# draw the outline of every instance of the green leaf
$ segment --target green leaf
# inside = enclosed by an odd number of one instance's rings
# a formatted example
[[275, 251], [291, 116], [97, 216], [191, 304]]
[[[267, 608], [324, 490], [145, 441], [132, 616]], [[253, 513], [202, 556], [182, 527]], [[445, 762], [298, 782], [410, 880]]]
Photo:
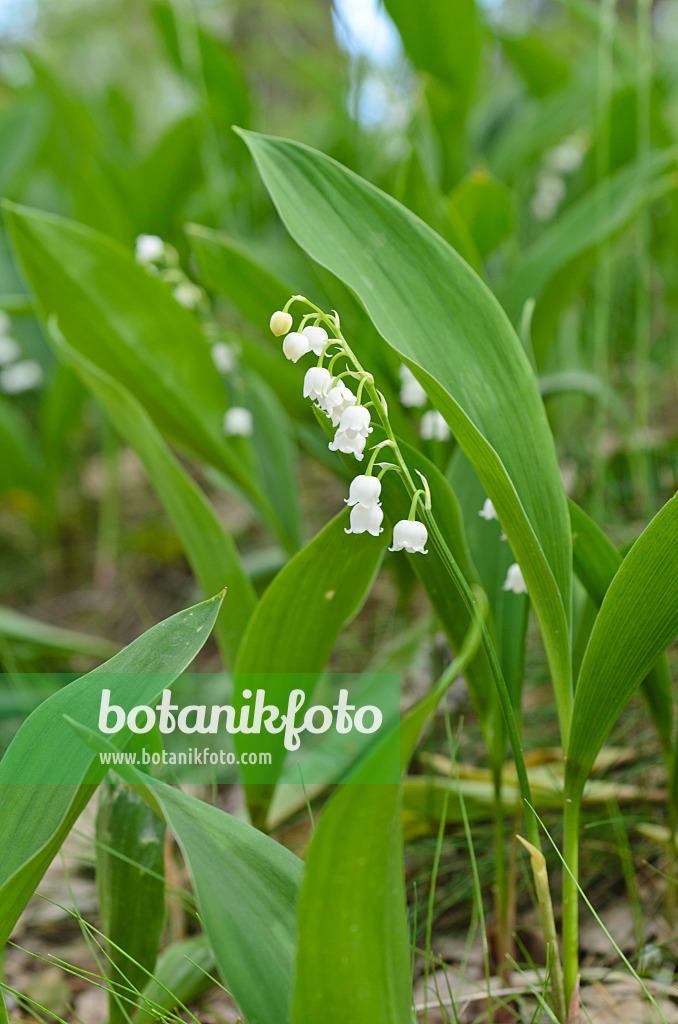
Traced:
[[[308, 674], [319, 673], [324, 667], [342, 627], [357, 614], [368, 593], [380, 564], [386, 544], [386, 533], [377, 538], [367, 534], [346, 536], [345, 531], [349, 524], [349, 513], [346, 509], [338, 515], [283, 568], [268, 587], [258, 604], [246, 630], [236, 664], [235, 705], [242, 701], [242, 690], [252, 684], [246, 677], [252, 674], [271, 674], [266, 682], [266, 698], [280, 707], [287, 707], [289, 693], [296, 687], [308, 689]], [[284, 749], [282, 735], [235, 736], [236, 749], [276, 751]], [[272, 795], [272, 786], [249, 790], [252, 818], [260, 823]], [[241, 766], [247, 784], [256, 783], [263, 778], [270, 784], [272, 767]], [[273, 764], [278, 760], [274, 753]]]
[[338, 276], [359, 296], [378, 331], [415, 372], [469, 457], [494, 504], [526, 579], [549, 657], [563, 735], [567, 738], [571, 697], [569, 633], [571, 574], [571, 538], [566, 504], [553, 443], [534, 377], [522, 346], [497, 302], [476, 275], [440, 237], [395, 201], [332, 160], [300, 144], [247, 132], [242, 132], [289, 233], [315, 259]]
[[449, 206], [456, 216], [465, 226], [478, 252], [483, 259], [511, 234], [513, 227], [513, 206], [511, 193], [507, 187], [483, 170], [477, 170], [463, 181], [450, 193]]
[[299, 1024], [410, 1024], [411, 976], [400, 817], [400, 786], [368, 784], [345, 785], [323, 813], [308, 853], [306, 871], [299, 902], [299, 948], [292, 1020]]
[[[129, 1020], [130, 1001], [135, 996], [128, 989], [141, 990], [155, 964], [165, 916], [164, 850], [165, 826], [141, 798], [124, 782], [112, 782], [100, 788], [96, 824], [97, 860], [96, 872], [102, 930], [111, 943], [108, 949], [108, 974], [113, 985], [109, 995], [109, 1024], [118, 1024]], [[119, 990], [124, 997], [115, 995]]]
[[250, 480], [223, 438], [222, 421], [226, 406], [222, 384], [195, 316], [177, 303], [166, 285], [136, 264], [130, 253], [115, 241], [79, 223], [11, 204], [5, 204], [6, 219], [21, 266], [36, 296], [43, 321], [54, 316], [69, 345], [128, 390], [140, 402], [162, 432], [229, 475], [246, 493], [253, 494]]
[[520, 37], [513, 37], [506, 35], [498, 35], [503, 50], [524, 80], [531, 94], [537, 97], [544, 97], [564, 87], [569, 80], [568, 64], [548, 47], [540, 36], [534, 33]]
[[215, 634], [220, 644], [227, 666], [232, 665], [243, 634], [256, 603], [253, 588], [243, 569], [234, 542], [222, 525], [202, 491], [183, 469], [161, 437], [149, 416], [135, 398], [118, 383], [64, 342], [57, 332], [51, 331], [50, 336], [64, 362], [72, 368], [101, 403], [118, 431], [136, 451], [181, 540], [190, 563], [206, 596], [226, 587], [227, 596], [215, 626]]
[[571, 736], [567, 751], [566, 788], [570, 795], [580, 793], [596, 757], [617, 717], [644, 677], [678, 632], [678, 497], [674, 497], [660, 511], [640, 536], [624, 559], [607, 591], [590, 637], [577, 686], [573, 711]]
[[2, 397], [0, 401], [0, 444], [2, 448], [2, 459], [0, 463], [0, 492], [22, 489], [40, 493], [43, 481], [42, 475], [44, 471], [41, 456], [27, 422], [9, 399]]
[[[89, 684], [99, 675], [118, 674], [109, 681], [114, 701], [128, 709], [156, 697], [163, 684], [179, 675], [192, 661], [208, 638], [221, 604], [220, 595], [158, 624], [97, 669], [60, 690], [37, 708], [22, 726], [0, 763], [0, 810], [3, 826], [0, 836], [0, 945], [6, 941], [31, 894], [92, 794], [96, 782], [104, 776], [105, 770], [87, 749], [73, 742], [72, 732], [62, 716], [72, 713], [89, 726], [96, 727], [99, 711], [99, 686]], [[73, 777], [82, 779], [80, 783], [53, 785], [55, 760]], [[158, 682], [158, 674], [163, 674], [163, 682]]]
[[117, 652], [117, 645], [105, 639], [53, 626], [5, 607], [0, 607], [0, 636], [13, 640], [27, 642], [36, 646], [64, 652], [80, 654], [95, 658], [109, 658]]
[[[596, 607], [600, 607], [611, 584], [624, 559], [590, 517], [571, 500], [569, 506], [573, 537], [574, 570]], [[647, 703], [665, 752], [670, 751], [673, 731], [673, 705], [672, 682], [666, 659], [662, 657], [652, 668], [642, 683], [643, 695]]]
[[[249, 1024], [284, 1024], [289, 1021], [296, 942], [296, 908], [304, 867], [301, 860], [274, 840], [237, 818], [165, 784], [149, 778], [135, 768], [121, 766], [120, 772], [164, 819], [180, 846], [190, 873], [202, 923], [213, 950], [219, 972]], [[94, 747], [104, 748], [101, 736], [74, 724], [77, 732]]]
[[209, 975], [213, 974], [215, 967], [214, 953], [208, 940], [203, 934], [170, 944], [159, 957], [152, 977], [142, 990], [139, 1008], [133, 1016], [134, 1024], [156, 1024], [163, 1010], [167, 1015], [177, 1007], [191, 1003], [214, 984]]

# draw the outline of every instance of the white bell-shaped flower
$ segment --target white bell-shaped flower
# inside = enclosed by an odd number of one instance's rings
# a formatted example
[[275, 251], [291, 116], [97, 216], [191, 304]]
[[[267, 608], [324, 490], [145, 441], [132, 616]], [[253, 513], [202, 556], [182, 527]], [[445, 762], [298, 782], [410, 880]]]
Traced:
[[423, 414], [420, 424], [420, 434], [423, 439], [428, 440], [434, 439], [438, 441], [445, 441], [449, 439], [451, 434], [450, 427], [442, 415], [436, 410], [429, 410]]
[[164, 258], [165, 250], [165, 243], [158, 235], [141, 234], [136, 238], [135, 249], [135, 258], [138, 263], [143, 264], [147, 264], [157, 262]]
[[246, 408], [234, 406], [228, 409], [225, 414], [223, 424], [225, 436], [235, 436], [250, 437], [253, 433], [253, 417], [251, 411]]
[[324, 411], [330, 415], [334, 427], [338, 426], [342, 416], [346, 409], [356, 405], [356, 397], [350, 389], [340, 381], [336, 386], [332, 387], [324, 397], [319, 400], [319, 405]]
[[361, 435], [365, 437], [372, 431], [370, 424], [370, 414], [368, 409], [360, 405], [355, 405], [345, 410], [342, 414], [339, 424], [339, 430], [343, 433], [353, 436]]
[[290, 330], [293, 324], [293, 317], [287, 312], [277, 311], [272, 314], [270, 321], [270, 328], [273, 334], [277, 336], [281, 336], [287, 334]]
[[189, 280], [185, 280], [180, 282], [174, 287], [173, 292], [174, 297], [179, 304], [188, 309], [195, 309], [201, 301], [203, 293], [201, 288]]
[[352, 480], [349, 492], [349, 497], [344, 501], [351, 506], [360, 506], [366, 509], [371, 509], [378, 505], [381, 492], [381, 482], [378, 478], [362, 474], [357, 476]]
[[20, 355], [20, 349], [18, 344], [12, 337], [6, 336], [0, 334], [0, 367], [5, 366], [15, 361]]
[[309, 325], [304, 328], [302, 332], [308, 339], [311, 348], [315, 355], [320, 356], [328, 340], [328, 334], [326, 330], [319, 326], [313, 326]]
[[335, 435], [334, 440], [327, 445], [331, 451], [338, 451], [344, 454], [353, 454], [358, 461], [362, 461], [364, 449], [366, 444], [366, 437], [361, 434], [350, 435], [346, 432], [338, 430]]
[[284, 355], [290, 360], [295, 363], [303, 356], [307, 354], [310, 350], [308, 339], [302, 333], [296, 332], [290, 332], [285, 336], [282, 347]]
[[221, 373], [228, 374], [234, 370], [237, 362], [234, 350], [232, 346], [224, 342], [215, 342], [211, 348], [211, 353], [213, 361], [216, 367]]
[[428, 537], [428, 533], [424, 524], [418, 521], [401, 520], [395, 524], [393, 535], [393, 544], [389, 550], [394, 551], [404, 550], [408, 553], [428, 553], [425, 547]]
[[487, 521], [495, 520], [499, 519], [491, 499], [486, 498], [482, 508], [478, 513], [479, 516]]
[[419, 408], [426, 404], [428, 399], [425, 391], [408, 367], [402, 364], [399, 370], [399, 374], [401, 381], [400, 401], [405, 407]]
[[5, 367], [0, 373], [0, 390], [8, 394], [16, 394], [31, 390], [40, 385], [43, 379], [43, 372], [41, 366], [33, 360], [23, 360]]
[[303, 389], [303, 397], [319, 402], [326, 396], [332, 385], [332, 376], [326, 367], [312, 367], [305, 374]]
[[520, 567], [516, 562], [509, 566], [503, 586], [503, 591], [511, 592], [518, 595], [527, 593], [527, 587]]
[[348, 534], [357, 534], [367, 532], [377, 537], [382, 531], [383, 509], [378, 505], [367, 508], [357, 503], [352, 509], [350, 515], [350, 528], [344, 530]]

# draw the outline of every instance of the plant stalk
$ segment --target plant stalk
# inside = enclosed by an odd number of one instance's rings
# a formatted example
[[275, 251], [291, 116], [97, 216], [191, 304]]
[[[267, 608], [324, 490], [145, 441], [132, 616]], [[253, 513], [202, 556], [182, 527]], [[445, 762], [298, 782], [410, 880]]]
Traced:
[[579, 971], [578, 938], [579, 893], [578, 886], [579, 850], [579, 828], [581, 792], [568, 799], [567, 792], [564, 807], [564, 828], [563, 851], [564, 868], [562, 894], [563, 909], [562, 928], [564, 987], [565, 991], [565, 1006], [569, 1005], [576, 987]]

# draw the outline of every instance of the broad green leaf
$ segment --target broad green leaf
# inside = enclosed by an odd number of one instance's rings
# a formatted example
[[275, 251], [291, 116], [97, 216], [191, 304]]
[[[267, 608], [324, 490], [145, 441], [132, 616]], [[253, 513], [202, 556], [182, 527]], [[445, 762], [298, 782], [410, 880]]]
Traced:
[[[309, 681], [306, 674], [319, 673], [324, 667], [342, 627], [357, 614], [365, 599], [381, 562], [387, 539], [385, 532], [379, 539], [367, 534], [346, 536], [345, 531], [349, 524], [349, 513], [346, 509], [338, 515], [281, 570], [262, 596], [246, 630], [236, 664], [235, 704], [241, 701], [242, 690], [250, 685], [245, 676], [253, 674], [270, 674], [265, 685], [267, 700], [287, 708], [289, 693], [296, 687], [307, 689]], [[235, 736], [236, 749], [283, 751], [283, 738], [279, 735], [249, 735], [245, 738]], [[250, 802], [253, 818], [259, 823], [264, 815], [271, 795], [271, 786], [250, 791]], [[272, 770], [270, 766], [242, 766], [247, 784], [256, 783], [263, 778], [270, 784]]]
[[81, 654], [96, 658], [112, 657], [116, 653], [117, 645], [105, 639], [53, 626], [5, 607], [0, 607], [0, 637], [29, 643], [36, 646], [64, 652]]
[[[158, 624], [97, 669], [60, 690], [37, 708], [20, 729], [0, 763], [0, 810], [3, 826], [0, 836], [0, 945], [6, 941], [26, 903], [77, 818], [91, 796], [96, 782], [105, 775], [105, 769], [86, 748], [74, 743], [72, 733], [63, 716], [70, 713], [89, 726], [97, 727], [99, 708], [99, 686], [89, 684], [96, 675], [116, 673], [117, 679], [111, 678], [112, 699], [128, 709], [156, 697], [163, 684], [176, 677], [191, 663], [209, 636], [221, 604], [220, 595]], [[55, 759], [82, 783], [52, 785]], [[31, 779], [30, 783], [20, 783], [21, 778]]]
[[534, 377], [522, 347], [498, 303], [476, 275], [440, 237], [391, 198], [326, 157], [296, 142], [243, 132], [245, 138], [281, 216], [293, 237], [311, 256], [342, 279], [359, 296], [378, 331], [416, 373], [468, 456], [495, 506], [525, 576], [549, 657], [563, 734], [567, 737], [571, 696], [569, 634], [571, 571], [571, 541], [567, 509], [552, 439]]
[[568, 83], [569, 75], [567, 63], [548, 47], [540, 36], [534, 33], [519, 37], [514, 37], [502, 34], [498, 36], [503, 50], [524, 80], [531, 94], [537, 97], [544, 97], [564, 87]]
[[[190, 873], [201, 920], [213, 950], [220, 975], [242, 1011], [248, 1024], [284, 1024], [289, 1021], [296, 940], [296, 909], [304, 867], [301, 860], [274, 840], [241, 820], [170, 786], [149, 777], [131, 766], [120, 766], [120, 773], [164, 820], [180, 846]], [[73, 719], [66, 726], [80, 736], [88, 757], [95, 750], [112, 749], [106, 739]]]
[[253, 494], [252, 484], [223, 438], [222, 422], [226, 404], [222, 384], [195, 316], [176, 302], [167, 286], [135, 263], [130, 253], [115, 241], [79, 223], [5, 203], [6, 218], [21, 266], [34, 292], [44, 321], [54, 316], [69, 345], [128, 390], [141, 403], [161, 431], [229, 475], [246, 493]]
[[103, 406], [116, 428], [138, 454], [159, 497], [184, 546], [187, 556], [205, 594], [211, 594], [226, 586], [227, 596], [215, 626], [215, 634], [221, 646], [227, 665], [232, 665], [245, 628], [256, 603], [254, 591], [243, 569], [234, 542], [222, 525], [202, 491], [176, 460], [147, 413], [126, 389], [64, 342], [54, 330], [50, 336], [64, 362], [74, 370]]
[[299, 947], [292, 1019], [297, 1024], [410, 1024], [411, 976], [400, 816], [400, 786], [356, 784], [343, 787], [324, 811], [310, 847], [299, 903]]
[[678, 497], [674, 497], [657, 514], [627, 554], [607, 591], [589, 640], [576, 689], [570, 741], [567, 750], [566, 786], [568, 793], [578, 795], [597, 755], [617, 717], [644, 677], [678, 632]]
[[477, 170], [458, 184], [449, 197], [449, 206], [456, 218], [464, 224], [473, 241], [475, 247], [483, 259], [511, 234], [513, 227], [513, 206], [511, 194], [507, 187], [483, 170]]
[[197, 935], [170, 945], [160, 954], [152, 977], [142, 990], [139, 1008], [133, 1016], [134, 1024], [157, 1024], [159, 1014], [163, 1011], [168, 1014], [179, 1006], [185, 1006], [193, 1002], [204, 992], [213, 986], [210, 976], [214, 974], [215, 966], [214, 953], [205, 935]]
[[135, 998], [129, 990], [141, 990], [155, 965], [165, 917], [164, 851], [165, 839], [165, 826], [137, 793], [124, 782], [117, 781], [100, 787], [96, 824], [97, 860], [96, 873], [102, 931], [110, 941], [107, 958], [109, 978], [113, 987], [109, 994], [109, 1024], [118, 1024], [129, 1020], [130, 1000]]
[[[611, 584], [623, 561], [623, 556], [615, 548], [590, 517], [571, 500], [569, 506], [573, 537], [574, 570], [596, 607], [600, 607]], [[642, 683], [642, 690], [659, 736], [665, 751], [670, 750], [673, 731], [673, 705], [672, 682], [666, 659], [662, 657], [652, 668]]]

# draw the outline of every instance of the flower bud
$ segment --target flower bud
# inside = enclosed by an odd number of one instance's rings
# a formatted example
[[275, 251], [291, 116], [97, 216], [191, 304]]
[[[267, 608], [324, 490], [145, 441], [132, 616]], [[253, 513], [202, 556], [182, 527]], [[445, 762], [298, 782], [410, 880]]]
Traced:
[[284, 337], [283, 346], [283, 352], [287, 358], [296, 363], [302, 356], [308, 353], [310, 347], [307, 339], [303, 334], [296, 332], [291, 332]]
[[196, 309], [202, 298], [202, 289], [191, 281], [186, 280], [178, 283], [173, 290], [173, 295], [178, 303], [188, 309]]
[[147, 264], [157, 262], [164, 258], [165, 250], [165, 243], [158, 235], [141, 234], [136, 238], [135, 249], [135, 258], [138, 263], [143, 264]]
[[424, 524], [418, 521], [401, 520], [395, 524], [393, 535], [393, 546], [388, 550], [395, 551], [399, 551], [404, 549], [407, 553], [420, 553], [427, 554], [425, 547], [428, 537], [427, 529]]
[[253, 431], [253, 417], [251, 411], [243, 407], [239, 407], [233, 406], [225, 412], [223, 425], [225, 436], [239, 436], [248, 437], [252, 435]]
[[20, 356], [21, 352], [18, 344], [12, 337], [6, 336], [0, 334], [0, 366], [4, 366], [15, 361]]
[[344, 501], [351, 506], [360, 506], [367, 509], [372, 508], [378, 505], [381, 489], [381, 483], [378, 478], [362, 474], [355, 477], [352, 481], [350, 486], [349, 497]]
[[357, 504], [352, 508], [350, 516], [350, 528], [344, 530], [348, 534], [357, 534], [367, 532], [377, 537], [382, 531], [383, 509], [378, 505], [368, 508]]
[[43, 372], [41, 366], [34, 360], [23, 360], [5, 367], [0, 373], [0, 390], [8, 394], [16, 394], [36, 388], [43, 382]]
[[222, 373], [226, 374], [230, 373], [235, 369], [237, 360], [232, 346], [225, 342], [215, 342], [211, 348], [211, 353], [213, 361], [217, 369]]
[[277, 311], [271, 316], [270, 323], [270, 328], [273, 334], [277, 336], [281, 336], [286, 334], [290, 331], [293, 324], [292, 316], [287, 312]]
[[428, 440], [447, 441], [450, 437], [451, 433], [449, 425], [441, 414], [436, 410], [429, 410], [423, 414], [420, 424], [420, 434], [423, 439]]
[[487, 521], [495, 520], [499, 519], [491, 499], [486, 498], [484, 502], [483, 507], [478, 513], [479, 516]]

